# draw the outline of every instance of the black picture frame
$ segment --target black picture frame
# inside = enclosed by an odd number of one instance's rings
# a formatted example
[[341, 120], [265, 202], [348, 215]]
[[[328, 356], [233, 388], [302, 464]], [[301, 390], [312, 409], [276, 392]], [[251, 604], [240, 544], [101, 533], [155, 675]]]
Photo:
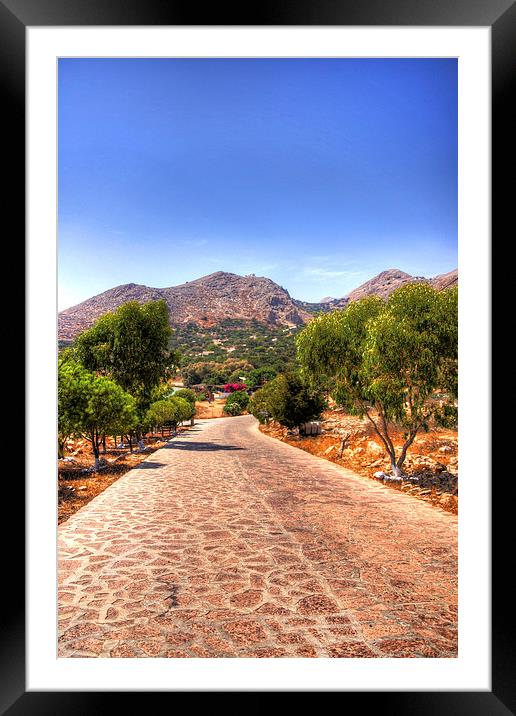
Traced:
[[[10, 242], [23, 250], [20, 263], [24, 262], [22, 236], [25, 232], [25, 33], [28, 26], [172, 25], [283, 25], [490, 26], [492, 41], [492, 223], [493, 246], [511, 226], [508, 214], [514, 203], [514, 154], [509, 151], [511, 136], [516, 125], [514, 114], [510, 112], [511, 82], [516, 76], [516, 3], [512, 0], [374, 0], [299, 2], [263, 2], [251, 8], [243, 4], [213, 4], [201, 10], [194, 4], [148, 0], [0, 0], [0, 71], [3, 99], [4, 145], [12, 161], [6, 160], [9, 179], [4, 189], [4, 218], [10, 217]], [[401, 714], [480, 714], [494, 716], [516, 713], [516, 665], [514, 643], [510, 626], [514, 621], [513, 592], [506, 583], [508, 550], [512, 540], [513, 502], [508, 495], [512, 476], [502, 469], [494, 471], [498, 472], [499, 484], [493, 484], [492, 551], [492, 691], [422, 692], [345, 692], [343, 705], [349, 708], [352, 699], [360, 699], [360, 707], [381, 708], [382, 712]], [[0, 641], [0, 712], [14, 716], [30, 714], [86, 714], [101, 713], [119, 705], [120, 693], [96, 692], [25, 692], [24, 537], [23, 521], [11, 523], [7, 519], [8, 506], [21, 505], [23, 489], [21, 475], [11, 476], [4, 490], [3, 550], [4, 594], [8, 599], [1, 614], [2, 626]], [[497, 260], [493, 251], [492, 267], [501, 285], [512, 286], [509, 263]], [[138, 693], [131, 692], [132, 706], [148, 708], [149, 693], [144, 693], [145, 706]], [[492, 299], [492, 330], [496, 330], [499, 305]], [[24, 305], [23, 295], [18, 290], [17, 303]], [[504, 374], [502, 365], [492, 376]], [[496, 379], [491, 388], [496, 395]], [[492, 444], [492, 456], [498, 453]]]

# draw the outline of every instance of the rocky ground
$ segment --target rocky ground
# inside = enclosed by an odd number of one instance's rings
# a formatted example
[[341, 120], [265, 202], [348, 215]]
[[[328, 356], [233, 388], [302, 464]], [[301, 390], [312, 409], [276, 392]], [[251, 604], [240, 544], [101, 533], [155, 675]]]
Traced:
[[[321, 421], [322, 435], [303, 437], [273, 422], [260, 428], [264, 433], [318, 456], [346, 467], [365, 477], [377, 480], [391, 488], [400, 490], [455, 514], [458, 512], [458, 438], [457, 431], [437, 428], [417, 436], [408, 453], [404, 466], [406, 475], [401, 481], [389, 477], [390, 465], [380, 440], [367, 420], [347, 415], [341, 410], [335, 408], [325, 412]], [[399, 447], [403, 442], [403, 435], [399, 432], [394, 434], [394, 444]], [[341, 451], [343, 435], [349, 436]]]

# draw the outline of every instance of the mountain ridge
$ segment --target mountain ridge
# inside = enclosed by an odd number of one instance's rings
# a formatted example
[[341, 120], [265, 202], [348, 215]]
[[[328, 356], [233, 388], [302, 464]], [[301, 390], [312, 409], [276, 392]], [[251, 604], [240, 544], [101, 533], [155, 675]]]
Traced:
[[178, 285], [164, 288], [156, 288], [134, 283], [122, 284], [107, 290], [60, 312], [58, 316], [58, 337], [60, 341], [72, 341], [80, 333], [88, 328], [101, 316], [132, 300], [142, 303], [152, 300], [165, 299], [169, 308], [171, 326], [192, 323], [209, 328], [228, 318], [250, 321], [255, 320], [273, 326], [291, 328], [305, 324], [318, 312], [345, 308], [348, 303], [368, 295], [378, 295], [385, 299], [395, 289], [409, 282], [420, 281], [428, 283], [439, 290], [450, 287], [458, 282], [458, 269], [431, 278], [415, 277], [397, 269], [387, 269], [358, 287], [342, 298], [336, 299], [326, 298], [319, 302], [312, 303], [293, 299], [287, 290], [267, 277], [259, 277], [252, 274], [244, 276], [228, 272], [218, 271]]

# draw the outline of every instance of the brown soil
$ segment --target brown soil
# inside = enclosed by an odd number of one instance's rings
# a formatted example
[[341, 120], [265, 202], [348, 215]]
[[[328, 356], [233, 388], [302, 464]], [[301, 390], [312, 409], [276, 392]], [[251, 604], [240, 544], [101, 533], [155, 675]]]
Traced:
[[[380, 440], [368, 420], [347, 415], [341, 410], [336, 408], [325, 411], [322, 417], [322, 435], [303, 437], [273, 422], [259, 427], [262, 432], [318, 456], [350, 469], [367, 478], [373, 479], [376, 472], [390, 473], [390, 464]], [[409, 451], [404, 466], [406, 476], [401, 483], [384, 481], [385, 486], [405, 492], [454, 514], [458, 513], [458, 438], [457, 431], [437, 428], [417, 436]], [[393, 433], [393, 441], [396, 447], [400, 447], [404, 441], [402, 433], [398, 431]], [[340, 455], [341, 441], [344, 434], [349, 435], [344, 449]]]
[[[136, 445], [130, 453], [129, 448], [116, 448], [111, 437], [106, 440], [106, 453], [101, 455], [102, 465], [98, 472], [94, 472], [94, 459], [91, 448], [91, 444], [85, 439], [71, 439], [66, 443], [66, 458], [73, 458], [73, 462], [66, 460], [58, 460], [58, 524], [62, 523], [117, 480], [128, 471], [147, 459], [150, 454], [161, 448], [170, 437], [166, 430], [164, 438], [159, 434], [148, 434], [145, 439], [146, 447], [145, 451], [140, 451]], [[187, 431], [189, 427], [179, 427], [178, 432]]]
[[207, 401], [200, 401], [196, 403], [196, 417], [205, 419], [227, 417], [223, 412], [223, 409], [225, 404], [225, 400], [215, 400], [210, 403]]

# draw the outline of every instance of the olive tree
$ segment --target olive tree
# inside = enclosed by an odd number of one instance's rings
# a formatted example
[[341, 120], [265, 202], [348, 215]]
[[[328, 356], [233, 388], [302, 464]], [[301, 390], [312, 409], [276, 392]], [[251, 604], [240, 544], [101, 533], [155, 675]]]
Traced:
[[[381, 441], [389, 457], [393, 474], [401, 475], [407, 452], [419, 431], [428, 429], [430, 420], [443, 423], [456, 416], [458, 319], [456, 287], [439, 292], [423, 282], [403, 286], [392, 293], [387, 302], [373, 296], [351, 304], [344, 310], [321, 315], [308, 324], [297, 338], [298, 358], [305, 374], [311, 381], [329, 387], [333, 398], [350, 413], [367, 417]], [[395, 427], [403, 429], [405, 439], [399, 451], [394, 447], [392, 432]], [[437, 390], [445, 394], [444, 399], [436, 399]]]

